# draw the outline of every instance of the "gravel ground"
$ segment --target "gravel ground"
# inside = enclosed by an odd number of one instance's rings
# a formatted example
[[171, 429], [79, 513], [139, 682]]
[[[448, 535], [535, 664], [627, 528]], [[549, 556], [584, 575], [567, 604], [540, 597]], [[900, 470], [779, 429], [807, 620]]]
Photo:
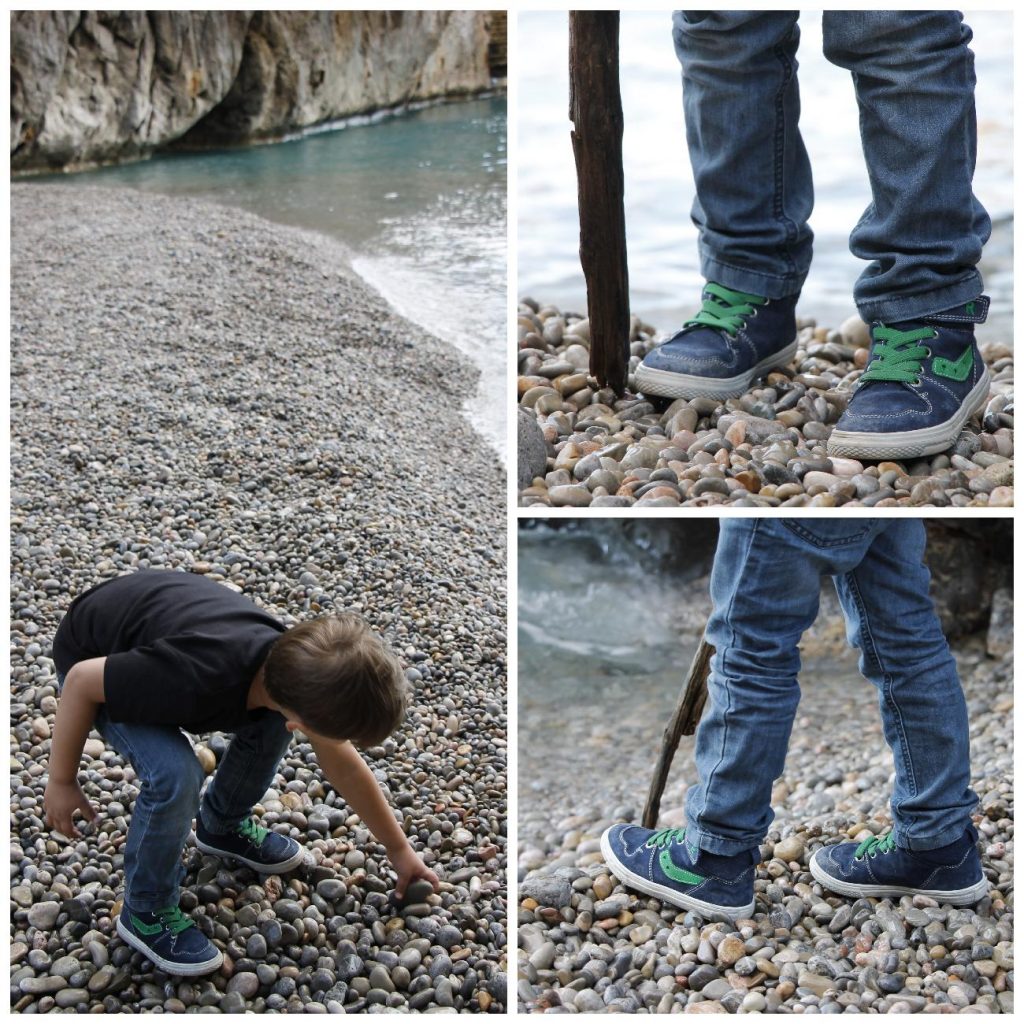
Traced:
[[[344, 254], [331, 242], [221, 207], [127, 192], [60, 185], [15, 185], [12, 191], [13, 239], [12, 336], [12, 1006], [21, 1012], [221, 1011], [504, 1010], [506, 981], [506, 781], [504, 472], [458, 410], [476, 375], [469, 361], [399, 318], [345, 269]], [[389, 898], [394, 879], [381, 849], [318, 774], [310, 745], [294, 741], [263, 804], [264, 822], [306, 844], [309, 864], [288, 876], [263, 878], [187, 847], [184, 905], [226, 954], [223, 970], [199, 981], [169, 978], [116, 937], [112, 926], [123, 876], [122, 847], [137, 787], [133, 771], [92, 735], [79, 777], [101, 812], [96, 826], [75, 843], [48, 832], [40, 818], [56, 698], [49, 642], [70, 598], [103, 579], [146, 565], [209, 573], [287, 619], [343, 608], [359, 611], [403, 654], [416, 692], [406, 728], [366, 755], [416, 847], [443, 878], [441, 892], [399, 909]], [[213, 733], [198, 750], [209, 773], [224, 750], [226, 737]]]
[[[821, 618], [805, 644], [803, 695], [784, 774], [772, 793], [776, 818], [762, 848], [753, 918], [730, 925], [711, 923], [623, 887], [604, 865], [598, 836], [613, 821], [638, 821], [674, 692], [651, 695], [636, 677], [595, 679], [595, 685], [611, 689], [612, 709], [602, 694], [553, 723], [547, 697], [519, 702], [520, 749], [531, 752], [520, 771], [519, 862], [519, 1008], [528, 1012], [779, 1012], [788, 1013], [1013, 1012], [1013, 927], [1012, 654], [988, 655], [978, 639], [959, 645], [956, 652], [970, 711], [974, 789], [981, 798], [975, 818], [991, 895], [972, 908], [955, 909], [926, 898], [846, 900], [822, 889], [810, 876], [808, 861], [819, 846], [887, 831], [892, 768], [870, 684], [857, 677], [853, 652], [840, 652], [841, 626]], [[683, 737], [662, 805], [660, 826], [681, 826], [686, 783], [693, 778], [693, 739]], [[566, 787], [566, 750], [572, 750], [571, 773], [581, 784]]]
[[646, 399], [632, 389], [632, 374], [645, 355], [657, 345], [655, 329], [632, 317], [630, 344], [630, 385], [622, 399], [589, 378], [589, 321], [524, 297], [519, 306], [518, 401], [540, 427], [520, 443], [520, 504], [561, 507], [777, 506], [1008, 506], [1013, 504], [1013, 358], [1011, 348], [994, 342], [980, 346], [993, 379], [987, 407], [961, 434], [951, 452], [918, 460], [871, 463], [826, 456], [826, 440], [848, 401], [849, 389], [867, 363], [869, 339], [866, 324], [852, 316], [836, 332], [807, 319], [798, 320], [800, 345], [795, 362], [783, 372], [774, 372], [744, 396], [726, 401]]

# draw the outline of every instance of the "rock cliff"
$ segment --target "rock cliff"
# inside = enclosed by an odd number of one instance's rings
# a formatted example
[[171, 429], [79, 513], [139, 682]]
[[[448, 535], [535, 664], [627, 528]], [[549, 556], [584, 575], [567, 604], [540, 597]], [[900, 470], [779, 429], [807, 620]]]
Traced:
[[488, 53], [497, 19], [482, 11], [349, 11], [329, 12], [153, 11], [105, 12], [23, 11], [11, 14], [11, 157], [13, 170], [68, 169], [137, 158], [170, 144], [209, 145], [270, 139], [326, 121], [441, 96], [479, 92], [491, 85]]

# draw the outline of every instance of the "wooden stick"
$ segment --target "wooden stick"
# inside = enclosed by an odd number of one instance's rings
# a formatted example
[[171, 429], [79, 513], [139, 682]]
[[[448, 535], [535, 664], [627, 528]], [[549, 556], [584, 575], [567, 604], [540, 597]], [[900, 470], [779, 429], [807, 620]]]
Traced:
[[691, 663], [686, 682], [681, 692], [675, 711], [664, 732], [661, 749], [643, 813], [642, 824], [644, 828], [654, 828], [657, 822], [661, 800], [673, 759], [681, 737], [694, 734], [707, 698], [707, 681], [714, 649], [703, 637]]
[[590, 327], [590, 373], [602, 384], [621, 394], [626, 387], [629, 357], [629, 298], [623, 193], [624, 189], [622, 154], [623, 119], [618, 76], [618, 11], [570, 11], [569, 16], [570, 38], [570, 117], [574, 126], [571, 136], [577, 170], [580, 225], [580, 259], [587, 286], [587, 302]]

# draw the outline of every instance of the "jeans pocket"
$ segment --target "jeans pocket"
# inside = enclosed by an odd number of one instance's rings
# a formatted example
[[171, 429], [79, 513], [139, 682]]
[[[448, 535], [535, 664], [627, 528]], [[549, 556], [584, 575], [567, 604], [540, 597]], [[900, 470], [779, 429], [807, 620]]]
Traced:
[[830, 548], [858, 542], [868, 534], [874, 525], [874, 521], [867, 519], [838, 518], [832, 519], [781, 519], [785, 527], [802, 539], [818, 547]]

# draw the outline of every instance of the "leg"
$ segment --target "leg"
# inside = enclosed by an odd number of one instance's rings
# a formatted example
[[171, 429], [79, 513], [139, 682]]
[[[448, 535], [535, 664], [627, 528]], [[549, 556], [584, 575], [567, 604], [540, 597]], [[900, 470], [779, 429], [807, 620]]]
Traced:
[[929, 572], [923, 563], [926, 535], [921, 519], [888, 519], [889, 526], [879, 534], [858, 567], [834, 579], [847, 619], [850, 640], [861, 649], [861, 671], [878, 689], [885, 739], [894, 752], [896, 780], [891, 806], [896, 844], [907, 850], [924, 851], [948, 845], [963, 836], [978, 798], [969, 787], [970, 773], [967, 708], [956, 670], [929, 595]]
[[675, 12], [673, 36], [682, 71], [687, 138], [697, 193], [691, 216], [699, 231], [702, 275], [731, 289], [773, 299], [798, 294], [810, 266], [812, 234], [807, 222], [814, 202], [810, 165], [798, 128], [800, 105], [796, 74], [799, 33], [796, 12], [713, 11], [709, 12]]
[[266, 712], [257, 720], [234, 735], [222, 762], [204, 795], [200, 812], [201, 822], [212, 833], [228, 833], [250, 815], [254, 804], [260, 800], [272, 783], [279, 763], [289, 744], [291, 735], [285, 727], [283, 717], [275, 712]]
[[[687, 836], [703, 850], [730, 855], [759, 845], [773, 818], [770, 802], [772, 782], [782, 774], [793, 720], [799, 699], [799, 639], [817, 615], [821, 574], [831, 565], [829, 548], [792, 531], [782, 520], [723, 518], [710, 586], [714, 607], [705, 635], [716, 650], [708, 682], [709, 697], [697, 734], [695, 757], [699, 783], [689, 791], [687, 803]], [[843, 531], [825, 539], [840, 541], [835, 550], [859, 546], [870, 520], [836, 520], [822, 525]]]
[[871, 262], [855, 286], [855, 300], [863, 320], [890, 323], [918, 319], [976, 299], [984, 288], [976, 267], [991, 230], [990, 218], [971, 190], [976, 157], [973, 54], [967, 45], [973, 36], [957, 11], [880, 11], [826, 11], [823, 20], [824, 47], [827, 60], [852, 72], [860, 111], [861, 134], [873, 200], [850, 236], [852, 253]]
[[102, 708], [94, 725], [108, 743], [132, 764], [140, 783], [140, 792], [134, 806], [124, 854], [125, 872], [125, 904], [135, 911], [155, 911], [178, 906], [180, 884], [184, 876], [182, 853], [198, 804], [204, 774], [188, 740], [178, 728], [130, 723], [114, 723]]
[[602, 836], [602, 852], [611, 870], [631, 887], [708, 917], [745, 918], [754, 911], [753, 883], [759, 845], [772, 819], [770, 800], [772, 781], [781, 774], [799, 694], [797, 643], [817, 613], [821, 575], [854, 566], [880, 527], [879, 520], [836, 518], [830, 520], [722, 519], [711, 584], [714, 609], [705, 634], [716, 649], [708, 685], [709, 698], [697, 735], [696, 759], [699, 781], [687, 797], [687, 829], [654, 831], [632, 825], [614, 824]]

